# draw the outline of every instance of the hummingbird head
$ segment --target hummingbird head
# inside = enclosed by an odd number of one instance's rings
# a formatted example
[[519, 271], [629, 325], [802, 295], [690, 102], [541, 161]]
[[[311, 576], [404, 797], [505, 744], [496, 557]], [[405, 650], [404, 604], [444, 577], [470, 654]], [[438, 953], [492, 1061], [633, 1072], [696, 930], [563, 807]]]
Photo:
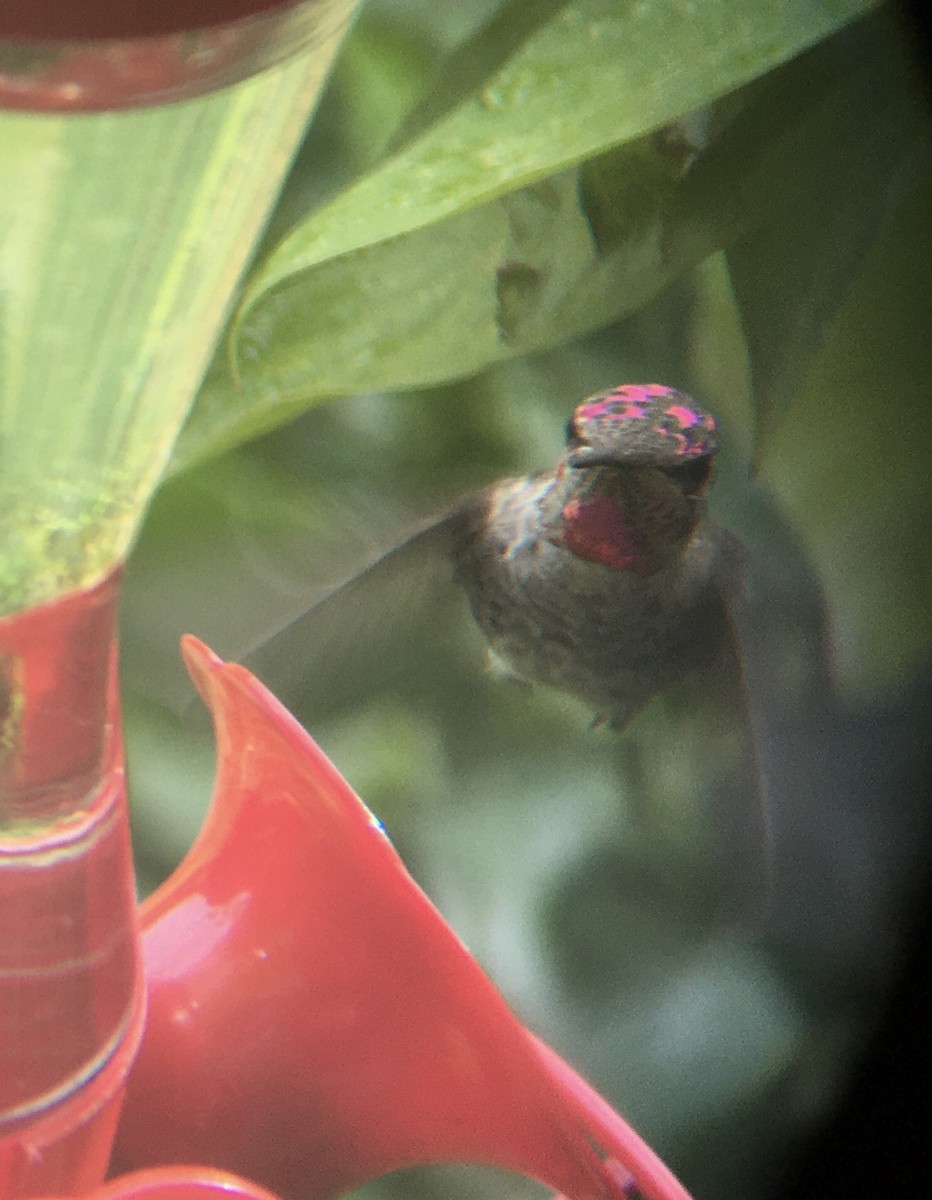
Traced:
[[582, 559], [641, 575], [650, 575], [677, 556], [687, 544], [702, 512], [701, 500], [718, 445], [716, 421], [687, 394], [659, 384], [623, 385], [588, 398], [576, 408], [567, 428], [567, 448], [557, 472], [558, 489], [554, 497], [560, 515], [550, 540]]
[[590, 397], [577, 406], [567, 426], [566, 466], [576, 469], [599, 467], [653, 467], [668, 473], [682, 483], [691, 494], [698, 493], [708, 477], [718, 444], [717, 426], [714, 418], [686, 393], [658, 384], [623, 385]]

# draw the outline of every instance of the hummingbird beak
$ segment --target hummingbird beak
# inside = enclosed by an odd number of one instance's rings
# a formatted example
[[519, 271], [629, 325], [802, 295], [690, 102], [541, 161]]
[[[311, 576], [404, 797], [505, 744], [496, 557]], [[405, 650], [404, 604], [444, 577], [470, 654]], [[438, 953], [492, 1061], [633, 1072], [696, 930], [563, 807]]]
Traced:
[[581, 445], [567, 452], [565, 461], [570, 468], [581, 469], [603, 466], [610, 467], [614, 466], [637, 465], [637, 461], [630, 458], [623, 458], [604, 449], [600, 449], [587, 445]]
[[583, 444], [567, 451], [565, 458], [566, 465], [573, 469], [582, 469], [603, 467], [619, 470], [642, 467], [651, 467], [668, 475], [692, 494], [698, 494], [708, 479], [712, 466], [712, 454], [706, 454], [667, 463], [658, 462], [656, 456], [618, 453], [609, 448], [592, 446]]

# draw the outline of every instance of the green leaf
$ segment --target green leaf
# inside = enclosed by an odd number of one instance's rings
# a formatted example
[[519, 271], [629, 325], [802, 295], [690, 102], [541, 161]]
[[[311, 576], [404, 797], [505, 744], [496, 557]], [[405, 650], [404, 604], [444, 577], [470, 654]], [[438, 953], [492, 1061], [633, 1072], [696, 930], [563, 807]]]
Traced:
[[[407, 130], [427, 128], [392, 157], [294, 230], [253, 276], [243, 298], [224, 358], [215, 360], [180, 445], [176, 466], [203, 457], [287, 419], [319, 398], [370, 389], [419, 386], [475, 372], [493, 361], [564, 339], [639, 305], [710, 246], [692, 246], [678, 262], [664, 256], [662, 215], [669, 198], [662, 148], [644, 141], [653, 131], [712, 101], [791, 57], [870, 6], [859, 0], [827, 6], [804, 0], [762, 6], [755, 0], [707, 0], [685, 19], [679, 2], [624, 7], [610, 0], [574, 0], [534, 25], [524, 4], [509, 4], [495, 20], [496, 39], [482, 32], [473, 45], [491, 72], [481, 81], [460, 66], [469, 56], [461, 51], [440, 100], [426, 102]], [[593, 237], [574, 168], [625, 143], [633, 155], [623, 188], [630, 202], [645, 159], [656, 186], [640, 186], [636, 205], [608, 257]]]
[[887, 14], [881, 14], [802, 58], [774, 76], [772, 85], [740, 122], [759, 124], [784, 118], [788, 110], [805, 105], [804, 119], [788, 127], [795, 143], [785, 171], [768, 171], [768, 220], [728, 250], [728, 265], [746, 336], [757, 419], [757, 456], [789, 409], [874, 240], [917, 137], [917, 110], [902, 65], [902, 54]]

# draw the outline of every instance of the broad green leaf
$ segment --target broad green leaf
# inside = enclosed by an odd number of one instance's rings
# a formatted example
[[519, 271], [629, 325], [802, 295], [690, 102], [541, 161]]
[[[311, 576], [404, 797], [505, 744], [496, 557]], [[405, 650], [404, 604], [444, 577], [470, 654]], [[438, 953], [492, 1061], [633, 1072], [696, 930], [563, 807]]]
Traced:
[[[436, 106], [427, 102], [411, 127], [434, 121], [388, 160], [302, 224], [272, 253], [248, 284], [224, 357], [216, 359], [182, 439], [176, 465], [207, 455], [279, 422], [324, 396], [377, 388], [418, 386], [475, 372], [490, 362], [558, 341], [637, 306], [696, 258], [696, 245], [679, 263], [664, 256], [662, 214], [669, 200], [669, 180], [663, 180], [663, 147], [644, 140], [652, 133], [776, 66], [871, 6], [860, 0], [827, 6], [804, 0], [762, 6], [753, 0], [707, 0], [687, 16], [674, 0], [633, 7], [603, 0], [573, 0], [528, 29], [527, 4], [510, 4], [495, 21], [500, 38], [477, 35], [477, 54], [491, 71], [481, 80], [458, 68]], [[622, 174], [626, 202], [634, 205], [608, 257], [592, 237], [586, 213], [574, 195], [576, 166], [624, 144], [631, 147], [630, 171]], [[471, 88], [454, 101], [449, 89]]]
[[[902, 48], [886, 14], [880, 14], [777, 73], [761, 102], [742, 116], [742, 123], [776, 122], [803, 99], [807, 112], [809, 154], [796, 160], [796, 171], [772, 174], [768, 220], [728, 250], [728, 265], [746, 336], [757, 419], [757, 455], [787, 412], [806, 375], [873, 242], [892, 194], [902, 182], [902, 169], [916, 143], [918, 110], [902, 65]], [[807, 161], [819, 170], [805, 172]]]

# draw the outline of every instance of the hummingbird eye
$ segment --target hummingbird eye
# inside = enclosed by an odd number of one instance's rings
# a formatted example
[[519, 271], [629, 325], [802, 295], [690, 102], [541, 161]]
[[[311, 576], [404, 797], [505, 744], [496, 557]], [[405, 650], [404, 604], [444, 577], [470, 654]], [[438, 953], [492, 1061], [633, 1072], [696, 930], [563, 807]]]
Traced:
[[567, 448], [572, 449], [577, 447], [584, 442], [578, 431], [576, 424], [576, 420], [575, 415], [568, 420], [565, 431], [565, 436]]

